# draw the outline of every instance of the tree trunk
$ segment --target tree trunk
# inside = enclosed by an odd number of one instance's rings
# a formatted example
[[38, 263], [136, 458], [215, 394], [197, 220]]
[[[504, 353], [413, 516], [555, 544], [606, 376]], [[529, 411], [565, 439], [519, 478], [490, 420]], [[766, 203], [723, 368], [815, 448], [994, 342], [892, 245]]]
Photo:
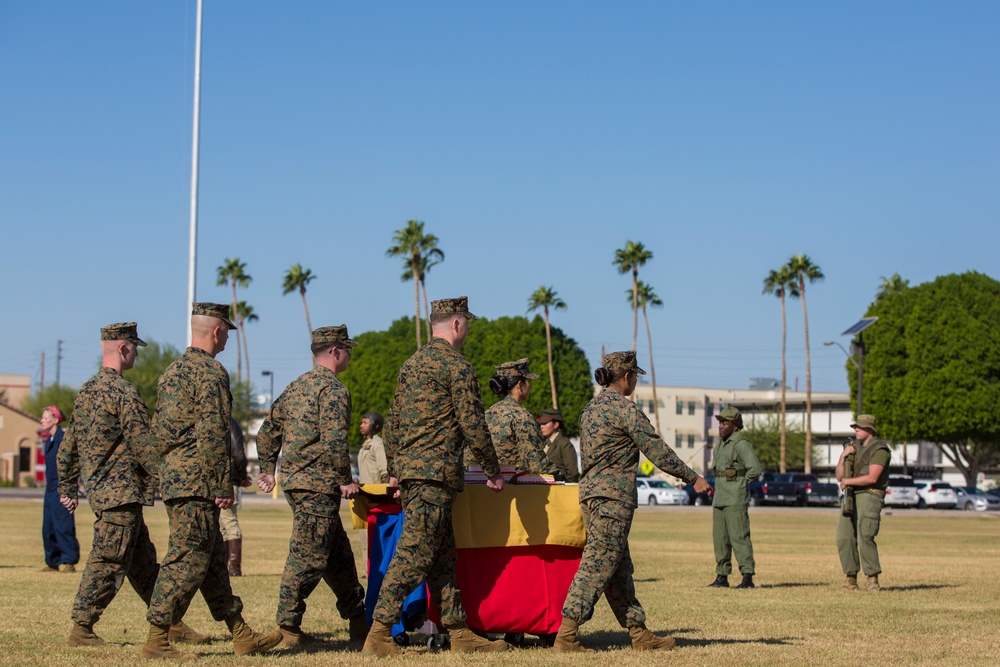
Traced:
[[547, 347], [547, 356], [552, 402], [552, 407], [558, 409], [557, 394], [554, 373], [551, 337], [549, 319], [549, 313], [548, 304], [543, 307], [544, 311]]
[[781, 389], [781, 413], [780, 428], [779, 469], [781, 473], [787, 472], [787, 461], [786, 456], [787, 436], [786, 413], [787, 408], [786, 393], [787, 376], [786, 353], [787, 327], [785, 301], [785, 295], [783, 290], [780, 295], [782, 315], [782, 366]]
[[429, 303], [426, 290], [425, 279], [422, 275], [420, 281], [423, 296], [424, 308], [424, 312], [426, 316], [425, 323], [426, 340], [430, 341], [432, 333], [431, 329]]
[[251, 372], [250, 368], [249, 355], [245, 330], [245, 324], [246, 320], [240, 320], [240, 332], [243, 343], [245, 367], [246, 365], [247, 381], [248, 385], [250, 384]]
[[300, 292], [303, 303], [304, 310], [307, 327], [309, 338], [311, 343], [312, 330], [310, 317], [306, 297], [306, 290], [304, 287], [300, 287]]
[[420, 288], [417, 267], [419, 260], [418, 251], [414, 249], [412, 258], [413, 266], [412, 270], [415, 293], [415, 333], [417, 349], [421, 348], [420, 313]]
[[[234, 321], [239, 321], [237, 309], [237, 294], [236, 281], [234, 278], [231, 282], [233, 297], [231, 317]], [[241, 382], [242, 364], [242, 360], [240, 336], [236, 335], [237, 353], [237, 383]], [[242, 330], [242, 325], [240, 327]]]
[[656, 425], [656, 432], [661, 433], [661, 427], [658, 416], [658, 401], [656, 389], [656, 381], [652, 342], [651, 335], [646, 308], [643, 308], [644, 321], [647, 334], [650, 358], [650, 375], [652, 387], [653, 401], [653, 412]]
[[809, 331], [805, 285], [804, 279], [800, 278], [800, 290], [802, 302], [804, 322], [806, 361], [806, 414], [805, 437], [805, 454], [804, 470], [806, 474], [811, 473], [812, 443], [811, 417], [812, 409], [811, 380], [811, 364], [809, 338]]
[[632, 269], [633, 277], [633, 330], [632, 351], [636, 351], [637, 347], [637, 317], [638, 313], [637, 292], [637, 285], [638, 265], [633, 265]]

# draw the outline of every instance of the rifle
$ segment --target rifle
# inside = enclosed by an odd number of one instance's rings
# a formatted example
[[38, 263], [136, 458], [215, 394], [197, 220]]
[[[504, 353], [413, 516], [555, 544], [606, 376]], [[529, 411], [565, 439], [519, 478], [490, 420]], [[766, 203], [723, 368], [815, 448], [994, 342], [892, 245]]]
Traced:
[[[849, 487], [844, 490], [844, 499], [842, 509], [842, 516], [852, 518], [855, 516], [855, 494], [853, 488]], [[845, 457], [844, 462], [844, 478], [854, 477], [854, 467], [856, 455], [856, 448], [855, 451]], [[851, 438], [844, 443], [844, 447], [856, 445]]]

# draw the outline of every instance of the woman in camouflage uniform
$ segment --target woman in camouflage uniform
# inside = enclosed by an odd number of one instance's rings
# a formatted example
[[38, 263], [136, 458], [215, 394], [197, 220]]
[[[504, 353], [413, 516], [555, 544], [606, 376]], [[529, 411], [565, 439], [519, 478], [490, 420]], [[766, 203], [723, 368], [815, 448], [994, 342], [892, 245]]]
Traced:
[[635, 594], [632, 563], [628, 546], [628, 535], [637, 503], [636, 474], [640, 451], [659, 468], [694, 485], [695, 491], [702, 492], [710, 488], [706, 481], [682, 461], [658, 436], [646, 416], [629, 397], [634, 391], [638, 374], [646, 374], [637, 364], [634, 350], [605, 355], [603, 366], [596, 370], [595, 379], [605, 389], [587, 404], [580, 418], [582, 470], [579, 492], [587, 539], [580, 566], [571, 586], [562, 610], [563, 619], [553, 647], [557, 651], [590, 652], [577, 641], [578, 626], [591, 618], [597, 601], [603, 592], [620, 626], [628, 629], [634, 650], [671, 649], [677, 644], [673, 638], [656, 636], [646, 628], [644, 611]]
[[531, 413], [521, 404], [529, 399], [532, 381], [540, 376], [529, 371], [527, 358], [496, 365], [497, 375], [489, 380], [490, 391], [503, 398], [488, 409], [485, 414], [487, 423], [500, 465], [514, 467], [519, 471], [526, 471], [533, 474], [553, 474], [557, 472], [557, 467], [547, 459], [544, 449], [544, 442], [540, 430]]

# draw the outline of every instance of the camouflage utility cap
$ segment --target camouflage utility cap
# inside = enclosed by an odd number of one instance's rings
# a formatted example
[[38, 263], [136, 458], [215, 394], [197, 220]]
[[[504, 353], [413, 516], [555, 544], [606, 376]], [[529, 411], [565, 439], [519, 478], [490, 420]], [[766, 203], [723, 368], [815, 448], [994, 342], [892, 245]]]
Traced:
[[605, 355], [603, 363], [604, 368], [611, 372], [622, 371], [627, 371], [642, 375], [647, 373], [637, 365], [636, 356], [635, 351], [621, 351], [619, 352], [613, 352]]
[[860, 428], [869, 430], [877, 436], [878, 432], [876, 428], [876, 419], [874, 415], [868, 414], [860, 414], [851, 425], [852, 428]]
[[344, 325], [323, 327], [313, 330], [311, 335], [313, 344], [329, 344], [341, 347], [353, 347], [357, 345], [357, 342], [349, 338], [347, 326], [343, 324]]
[[542, 410], [536, 421], [543, 424], [553, 421], [556, 421], [562, 423], [566, 423], [558, 408], [548, 408], [543, 410]]
[[504, 363], [496, 366], [496, 372], [498, 376], [504, 376], [515, 377], [519, 376], [528, 379], [539, 379], [538, 375], [529, 371], [527, 358], [523, 358], [518, 360]]
[[463, 315], [469, 320], [474, 320], [479, 318], [468, 311], [468, 296], [461, 297], [442, 299], [431, 302], [431, 314], [454, 314]]
[[234, 330], [238, 327], [230, 320], [230, 305], [204, 302], [197, 302], [192, 304], [192, 316], [206, 316], [221, 320], [227, 325], [230, 330]]
[[122, 340], [134, 343], [138, 346], [147, 346], [146, 342], [140, 339], [137, 334], [137, 324], [134, 322], [127, 322], [123, 323], [117, 323], [108, 325], [100, 329], [101, 337], [101, 341], [117, 341]]
[[716, 419], [721, 422], [731, 422], [741, 418], [741, 412], [735, 407], [730, 406], [723, 409], [719, 414], [715, 415]]

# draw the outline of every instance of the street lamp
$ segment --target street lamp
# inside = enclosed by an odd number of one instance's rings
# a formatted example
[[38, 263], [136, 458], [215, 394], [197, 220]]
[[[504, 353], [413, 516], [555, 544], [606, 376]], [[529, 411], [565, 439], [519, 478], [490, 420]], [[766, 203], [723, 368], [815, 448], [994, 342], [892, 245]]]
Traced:
[[857, 369], [857, 414], [863, 414], [863, 367], [865, 350], [862, 333], [866, 329], [877, 321], [879, 317], [870, 317], [862, 319], [844, 331], [841, 335], [851, 335], [856, 337], [851, 344], [851, 350], [854, 354], [849, 353], [840, 343], [833, 341], [823, 341], [824, 346], [835, 345], [840, 348], [851, 362]]
[[272, 371], [266, 370], [261, 372], [262, 376], [270, 377], [270, 386], [269, 401], [269, 405], [273, 405], [274, 397], [273, 395], [274, 391], [274, 375]]

